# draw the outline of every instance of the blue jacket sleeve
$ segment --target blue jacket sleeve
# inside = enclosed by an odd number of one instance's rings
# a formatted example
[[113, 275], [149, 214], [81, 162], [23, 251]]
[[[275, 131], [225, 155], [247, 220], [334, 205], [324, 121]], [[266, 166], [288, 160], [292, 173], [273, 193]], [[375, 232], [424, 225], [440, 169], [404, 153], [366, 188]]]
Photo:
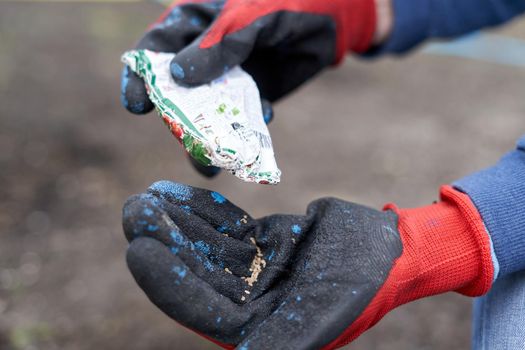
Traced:
[[525, 134], [518, 142], [517, 149], [504, 156], [495, 166], [473, 174], [454, 183], [454, 187], [468, 195], [477, 207], [484, 222], [492, 242], [495, 255], [494, 260], [495, 266], [499, 266], [499, 276], [504, 276], [518, 271], [525, 270]]
[[497, 25], [506, 22], [525, 11], [525, 0], [393, 0], [394, 27], [388, 40], [380, 47], [370, 54], [374, 55], [386, 53], [394, 53], [401, 54], [414, 47], [426, 39], [431, 38], [448, 38], [455, 37], [483, 28]]

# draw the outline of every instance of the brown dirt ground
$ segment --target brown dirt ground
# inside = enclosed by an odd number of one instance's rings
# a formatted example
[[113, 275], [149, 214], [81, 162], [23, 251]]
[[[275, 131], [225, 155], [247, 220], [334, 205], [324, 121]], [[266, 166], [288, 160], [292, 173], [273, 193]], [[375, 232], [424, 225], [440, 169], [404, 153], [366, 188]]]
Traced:
[[[276, 121], [270, 126], [284, 180], [277, 188], [245, 184], [226, 174], [211, 182], [194, 175], [179, 146], [155, 116], [136, 117], [127, 114], [119, 105], [119, 54], [132, 45], [148, 22], [152, 21], [162, 9], [156, 4], [29, 4], [0, 2], [0, 349], [213, 349], [217, 348], [174, 323], [154, 307], [135, 284], [124, 263], [126, 243], [120, 228], [120, 208], [127, 196], [142, 191], [154, 180], [171, 179], [219, 191], [257, 216], [278, 212], [302, 213], [308, 202], [318, 197], [331, 195], [378, 207], [390, 200], [402, 206], [418, 206], [435, 200], [438, 186], [495, 162], [523, 131], [525, 70], [460, 59], [416, 54], [403, 60], [383, 59], [373, 63], [349, 59], [338, 71], [331, 70], [276, 106]], [[406, 305], [387, 316], [381, 324], [354, 343], [349, 349], [405, 350], [410, 349], [468, 349], [470, 332], [470, 299], [450, 294]], [[525, 38], [523, 20], [504, 30], [509, 34]]]

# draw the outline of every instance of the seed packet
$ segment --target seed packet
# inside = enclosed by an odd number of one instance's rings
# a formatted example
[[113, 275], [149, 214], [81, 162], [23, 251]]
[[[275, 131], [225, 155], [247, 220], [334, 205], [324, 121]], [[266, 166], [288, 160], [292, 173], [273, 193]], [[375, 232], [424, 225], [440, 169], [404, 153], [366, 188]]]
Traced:
[[162, 53], [145, 50], [135, 50], [124, 53], [121, 60], [144, 80], [149, 97], [164, 122], [190, 155], [203, 165], [213, 165], [224, 169], [245, 181], [266, 184], [276, 184], [280, 182], [281, 171], [277, 167], [270, 134], [264, 121], [258, 88], [252, 77], [238, 66], [231, 69], [219, 78], [208, 84], [195, 87], [185, 87], [177, 84], [173, 79], [170, 72], [170, 63], [176, 54], [171, 53]]

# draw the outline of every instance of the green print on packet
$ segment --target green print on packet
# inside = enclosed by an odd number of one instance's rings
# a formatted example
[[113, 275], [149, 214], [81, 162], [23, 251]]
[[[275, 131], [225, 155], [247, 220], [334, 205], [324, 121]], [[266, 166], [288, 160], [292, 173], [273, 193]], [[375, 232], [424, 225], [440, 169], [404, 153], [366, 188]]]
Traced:
[[149, 97], [164, 122], [189, 154], [200, 163], [207, 166], [211, 165], [221, 167], [244, 181], [265, 184], [276, 184], [280, 182], [281, 171], [277, 167], [270, 135], [264, 120], [257, 86], [251, 77], [239, 67], [235, 67], [219, 78], [208, 84], [189, 88], [177, 85], [171, 77], [170, 63], [176, 54], [154, 52], [146, 50], [135, 50], [124, 53], [121, 60], [126, 64], [145, 81]]

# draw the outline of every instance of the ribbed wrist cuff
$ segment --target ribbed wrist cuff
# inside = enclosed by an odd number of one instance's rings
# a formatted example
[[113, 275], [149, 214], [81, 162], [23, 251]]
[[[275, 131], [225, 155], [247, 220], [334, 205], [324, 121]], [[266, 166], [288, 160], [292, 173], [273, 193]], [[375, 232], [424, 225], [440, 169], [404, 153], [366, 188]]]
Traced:
[[411, 209], [399, 209], [392, 205], [386, 206], [399, 214], [399, 229], [403, 242], [404, 250], [402, 256], [405, 260], [407, 275], [412, 282], [400, 298], [400, 305], [419, 298], [451, 291], [456, 291], [467, 296], [477, 296], [482, 295], [488, 291], [492, 284], [494, 270], [490, 250], [490, 241], [482, 220], [476, 208], [468, 196], [448, 186], [442, 186], [441, 191], [441, 200], [433, 205]]

